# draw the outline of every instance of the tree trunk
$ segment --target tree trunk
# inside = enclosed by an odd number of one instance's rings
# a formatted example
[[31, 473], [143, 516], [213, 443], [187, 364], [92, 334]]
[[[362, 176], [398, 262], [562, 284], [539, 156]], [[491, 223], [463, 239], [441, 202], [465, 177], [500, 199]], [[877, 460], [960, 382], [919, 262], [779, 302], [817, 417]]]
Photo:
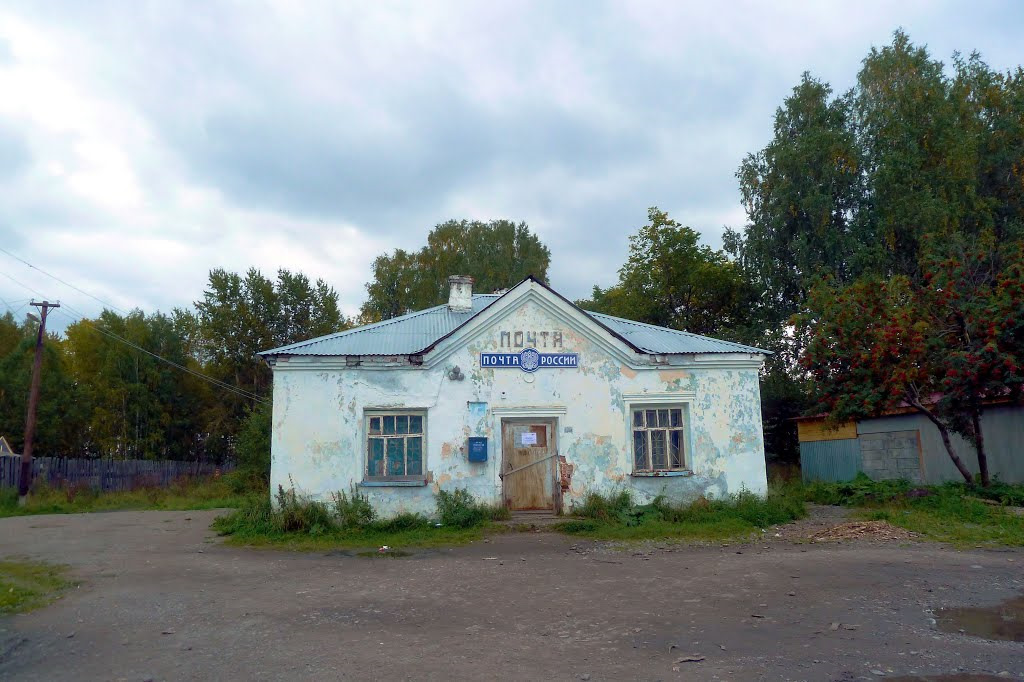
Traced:
[[987, 487], [990, 485], [990, 477], [984, 443], [984, 438], [980, 422], [980, 410], [976, 409], [972, 413], [972, 419], [976, 440], [976, 445], [979, 468], [982, 486]]
[[947, 452], [954, 464], [968, 484], [973, 484], [973, 475], [969, 470], [953, 448], [948, 428], [929, 410], [918, 401], [912, 401], [912, 406], [927, 417], [938, 429]]

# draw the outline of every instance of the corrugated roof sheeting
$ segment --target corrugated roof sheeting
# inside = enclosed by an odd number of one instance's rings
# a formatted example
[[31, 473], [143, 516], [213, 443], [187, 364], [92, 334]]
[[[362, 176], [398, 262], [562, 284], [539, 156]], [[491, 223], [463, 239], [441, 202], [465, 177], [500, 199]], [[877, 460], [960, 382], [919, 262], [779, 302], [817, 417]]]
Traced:
[[625, 338], [634, 345], [652, 354], [731, 353], [767, 353], [767, 351], [736, 343], [715, 339], [681, 331], [664, 328], [597, 313], [589, 312], [587, 314]]
[[403, 355], [419, 352], [463, 324], [497, 299], [498, 295], [482, 294], [473, 296], [473, 312], [452, 312], [445, 304], [381, 322], [259, 353], [264, 356], [287, 355], [341, 356], [350, 355]]
[[[262, 352], [264, 356], [284, 355], [317, 356], [406, 355], [422, 351], [466, 322], [498, 299], [498, 294], [473, 295], [473, 312], [452, 312], [447, 305], [442, 305], [382, 322]], [[644, 352], [655, 354], [732, 353], [768, 353], [757, 348], [618, 318], [602, 314], [582, 311]]]

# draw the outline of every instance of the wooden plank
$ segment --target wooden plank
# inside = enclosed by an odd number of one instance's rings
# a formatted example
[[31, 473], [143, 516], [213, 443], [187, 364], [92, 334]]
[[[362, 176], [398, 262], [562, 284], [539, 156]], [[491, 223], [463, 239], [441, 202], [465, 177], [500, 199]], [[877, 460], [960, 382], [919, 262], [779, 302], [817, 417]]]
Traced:
[[857, 437], [856, 423], [851, 421], [839, 425], [835, 427], [829, 427], [823, 419], [797, 421], [797, 425], [799, 442], [808, 442], [853, 439]]
[[554, 509], [554, 461], [550, 447], [550, 424], [539, 423], [502, 422], [503, 484], [506, 504], [511, 510]]

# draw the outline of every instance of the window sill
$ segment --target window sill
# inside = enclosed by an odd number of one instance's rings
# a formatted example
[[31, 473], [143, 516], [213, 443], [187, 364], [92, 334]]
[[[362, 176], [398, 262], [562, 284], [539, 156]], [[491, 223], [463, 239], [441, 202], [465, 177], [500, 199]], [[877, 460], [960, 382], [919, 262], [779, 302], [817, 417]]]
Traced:
[[631, 473], [631, 477], [638, 477], [642, 478], [651, 477], [688, 477], [693, 475], [693, 472], [689, 470], [668, 470], [664, 471], [649, 471], [635, 472]]
[[385, 480], [365, 480], [358, 483], [359, 487], [423, 487], [427, 485], [426, 479], [418, 479], [416, 480], [395, 480], [391, 481]]

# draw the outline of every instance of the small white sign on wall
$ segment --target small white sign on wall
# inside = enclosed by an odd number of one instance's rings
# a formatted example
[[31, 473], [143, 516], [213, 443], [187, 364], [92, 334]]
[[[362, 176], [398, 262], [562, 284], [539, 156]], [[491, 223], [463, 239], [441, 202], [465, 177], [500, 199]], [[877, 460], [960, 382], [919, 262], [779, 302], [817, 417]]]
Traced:
[[523, 432], [521, 435], [521, 445], [537, 445], [537, 433], [533, 432]]

